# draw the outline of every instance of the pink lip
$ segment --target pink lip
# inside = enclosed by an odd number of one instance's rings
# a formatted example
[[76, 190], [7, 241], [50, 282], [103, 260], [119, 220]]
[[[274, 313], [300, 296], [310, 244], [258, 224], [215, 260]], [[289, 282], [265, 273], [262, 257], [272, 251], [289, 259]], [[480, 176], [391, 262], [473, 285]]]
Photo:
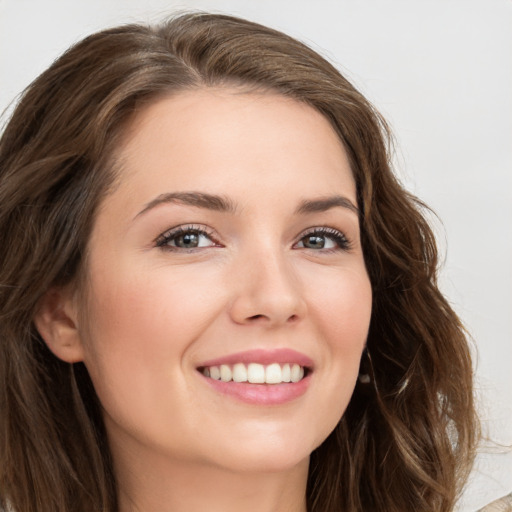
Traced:
[[246, 351], [232, 354], [203, 362], [197, 369], [225, 364], [232, 365], [239, 363], [257, 363], [265, 365], [276, 363], [283, 364], [287, 363], [296, 364], [308, 368], [308, 373], [303, 379], [296, 383], [264, 384], [239, 383], [233, 381], [225, 382], [209, 378], [198, 372], [208, 385], [219, 393], [230, 396], [240, 401], [254, 405], [281, 405], [296, 399], [306, 393], [312, 378], [311, 371], [313, 367], [313, 361], [308, 356], [291, 349], [275, 349], [271, 350], [259, 349]]
[[282, 364], [289, 363], [295, 364], [312, 369], [313, 365], [313, 361], [307, 356], [301, 353], [291, 349], [286, 349], [274, 349], [270, 350], [262, 349], [256, 349], [232, 354], [206, 361], [200, 364], [199, 367], [219, 366], [222, 364], [232, 365], [238, 363], [242, 363], [246, 364], [253, 363], [257, 363], [265, 365], [276, 363]]
[[302, 396], [307, 390], [312, 378], [311, 373], [296, 383], [268, 384], [260, 384], [240, 383], [232, 381], [226, 382], [215, 380], [200, 374], [199, 374], [214, 390], [243, 402], [254, 405], [279, 405], [284, 404]]

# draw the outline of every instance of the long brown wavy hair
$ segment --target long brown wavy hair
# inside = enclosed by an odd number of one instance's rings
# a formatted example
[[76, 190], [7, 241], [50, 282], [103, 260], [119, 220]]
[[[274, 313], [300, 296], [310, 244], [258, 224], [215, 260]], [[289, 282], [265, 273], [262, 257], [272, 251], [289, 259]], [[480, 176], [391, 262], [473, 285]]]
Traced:
[[425, 206], [402, 188], [390, 169], [390, 131], [377, 111], [330, 63], [302, 43], [270, 28], [230, 16], [195, 13], [177, 16], [157, 26], [129, 25], [98, 32], [72, 47], [26, 89], [4, 131], [0, 144], [0, 505], [18, 512], [117, 512], [116, 482], [99, 403], [84, 365], [60, 362], [48, 349], [32, 323], [42, 296], [53, 286], [76, 282], [83, 273], [88, 240], [98, 206], [116, 183], [116, 164], [112, 155], [130, 120], [137, 112], [160, 97], [184, 90], [232, 84], [273, 91], [312, 106], [330, 121], [348, 153], [357, 188], [364, 255], [373, 290], [373, 312], [361, 373], [370, 374], [370, 383], [358, 382], [349, 406], [334, 431], [311, 456], [306, 502], [310, 512], [368, 511], [381, 512], [451, 511], [472, 462], [479, 427], [473, 405], [472, 366], [466, 336], [460, 321], [439, 290], [436, 280], [438, 261], [435, 239], [424, 216]]

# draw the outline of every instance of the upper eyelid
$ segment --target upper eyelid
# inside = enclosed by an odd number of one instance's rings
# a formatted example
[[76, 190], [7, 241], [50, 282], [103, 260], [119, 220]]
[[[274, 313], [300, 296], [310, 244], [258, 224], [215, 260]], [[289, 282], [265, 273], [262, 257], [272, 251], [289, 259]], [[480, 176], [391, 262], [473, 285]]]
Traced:
[[330, 226], [320, 225], [318, 226], [313, 226], [309, 228], [307, 228], [301, 232], [301, 235], [310, 233], [311, 232], [328, 232], [330, 231], [342, 234], [344, 234], [345, 233], [341, 230], [337, 228], [332, 227]]
[[326, 235], [339, 235], [343, 237], [348, 241], [349, 239], [345, 232], [339, 229], [328, 226], [316, 226], [314, 227], [308, 228], [299, 234], [298, 239], [299, 240], [308, 235], [318, 233]]
[[182, 224], [168, 229], [161, 233], [161, 235], [170, 235], [175, 233], [179, 233], [191, 231], [195, 231], [209, 235], [214, 232], [213, 230], [204, 225], [196, 224]]

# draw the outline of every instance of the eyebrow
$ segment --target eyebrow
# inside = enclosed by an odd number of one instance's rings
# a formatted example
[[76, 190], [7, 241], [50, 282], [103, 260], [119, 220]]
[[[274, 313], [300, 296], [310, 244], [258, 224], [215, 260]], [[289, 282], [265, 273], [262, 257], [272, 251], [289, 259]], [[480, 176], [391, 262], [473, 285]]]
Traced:
[[355, 204], [349, 199], [343, 196], [337, 195], [311, 200], [303, 200], [300, 204], [295, 213], [303, 214], [323, 212], [336, 207], [340, 207], [345, 208], [359, 215], [359, 210]]
[[205, 209], [223, 212], [229, 212], [234, 213], [236, 210], [236, 206], [229, 198], [200, 192], [174, 192], [160, 195], [145, 205], [145, 207], [138, 213], [136, 217], [141, 215], [161, 204], [166, 203], [174, 203], [183, 204]]
[[[173, 192], [160, 195], [145, 205], [144, 208], [135, 216], [137, 217], [156, 207], [161, 204], [168, 203], [173, 203], [189, 205], [195, 207], [222, 212], [235, 213], [237, 209], [236, 205], [232, 200], [227, 197], [200, 192]], [[323, 212], [336, 207], [340, 207], [345, 208], [359, 215], [359, 209], [353, 204], [351, 200], [343, 196], [337, 195], [321, 198], [301, 201], [295, 212], [297, 214], [305, 214]]]

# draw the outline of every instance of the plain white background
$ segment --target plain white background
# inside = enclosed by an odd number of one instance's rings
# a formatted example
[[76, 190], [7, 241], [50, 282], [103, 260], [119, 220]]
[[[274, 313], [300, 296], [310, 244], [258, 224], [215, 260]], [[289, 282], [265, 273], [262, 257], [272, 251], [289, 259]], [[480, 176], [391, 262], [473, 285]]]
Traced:
[[434, 223], [445, 258], [440, 283], [474, 339], [477, 351], [477, 385], [484, 432], [496, 442], [483, 445], [469, 484], [460, 505], [460, 511], [471, 512], [512, 490], [512, 452], [497, 445], [512, 445], [512, 51], [512, 1], [508, 0], [283, 0], [204, 0], [176, 2], [169, 0], [0, 0], [0, 111], [9, 106], [19, 92], [72, 43], [103, 27], [136, 21], [156, 21], [178, 9], [201, 9], [234, 14], [267, 24], [299, 38], [331, 60], [374, 103], [392, 125], [398, 142], [396, 171], [409, 188], [434, 209], [441, 220]]

